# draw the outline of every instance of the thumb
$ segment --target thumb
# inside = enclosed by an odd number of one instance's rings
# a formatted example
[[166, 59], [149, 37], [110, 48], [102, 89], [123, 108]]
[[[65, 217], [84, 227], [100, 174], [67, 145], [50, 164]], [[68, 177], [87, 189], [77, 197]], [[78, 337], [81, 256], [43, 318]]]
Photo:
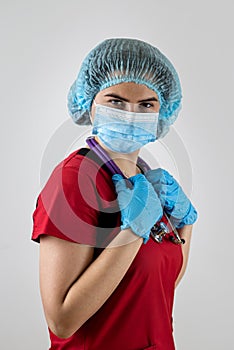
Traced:
[[112, 176], [112, 180], [114, 183], [115, 185], [119, 180], [123, 179], [123, 176], [119, 174], [115, 174]]
[[123, 178], [122, 175], [118, 174], [115, 174], [112, 176], [112, 180], [115, 186], [117, 194], [118, 193], [121, 191], [123, 191], [129, 189], [129, 184], [128, 186], [129, 181]]

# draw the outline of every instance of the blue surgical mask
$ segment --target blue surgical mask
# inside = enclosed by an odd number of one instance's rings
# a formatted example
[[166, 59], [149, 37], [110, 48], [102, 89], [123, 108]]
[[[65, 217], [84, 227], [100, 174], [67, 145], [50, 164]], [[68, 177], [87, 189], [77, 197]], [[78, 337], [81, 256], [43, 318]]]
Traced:
[[96, 104], [93, 126], [93, 134], [98, 136], [105, 146], [112, 151], [120, 153], [132, 153], [148, 143], [156, 140], [158, 119], [159, 113], [142, 113], [130, 112], [101, 105]]

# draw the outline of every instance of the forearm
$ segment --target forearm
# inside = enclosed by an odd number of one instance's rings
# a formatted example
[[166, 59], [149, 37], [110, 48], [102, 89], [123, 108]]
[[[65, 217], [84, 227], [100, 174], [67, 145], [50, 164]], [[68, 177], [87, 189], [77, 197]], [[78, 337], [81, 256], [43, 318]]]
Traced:
[[[112, 243], [111, 247], [104, 249], [97, 259], [92, 263], [72, 286], [68, 291], [61, 306], [60, 306], [56, 319], [56, 323], [49, 325], [52, 331], [59, 336], [66, 338], [73, 334], [78, 329], [94, 314], [97, 312], [117, 287], [127, 271], [135, 257], [142, 243], [142, 238], [136, 237], [131, 230], [125, 230], [120, 233], [118, 238]], [[123, 235], [131, 243], [125, 244], [122, 240]]]
[[185, 225], [185, 226], [179, 229], [177, 229], [180, 236], [182, 238], [186, 241], [185, 242], [181, 247], [182, 248], [183, 262], [181, 269], [176, 281], [175, 286], [176, 288], [177, 286], [181, 280], [185, 272], [187, 266], [189, 254], [190, 246], [192, 231], [192, 225]]

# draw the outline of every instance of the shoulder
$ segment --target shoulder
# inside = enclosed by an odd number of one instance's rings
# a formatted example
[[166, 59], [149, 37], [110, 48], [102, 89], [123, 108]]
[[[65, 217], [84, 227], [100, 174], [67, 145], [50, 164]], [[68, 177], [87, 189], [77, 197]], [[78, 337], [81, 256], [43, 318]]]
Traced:
[[80, 206], [84, 202], [90, 202], [88, 204], [97, 206], [97, 202], [105, 207], [108, 204], [104, 201], [112, 201], [116, 199], [116, 195], [111, 175], [100, 161], [93, 152], [85, 148], [73, 152], [65, 158], [55, 167], [41, 191], [40, 196], [43, 197], [43, 201], [47, 203], [50, 208], [52, 202], [57, 205], [67, 201], [74, 207]]
[[95, 179], [98, 175], [103, 177], [107, 176], [108, 177], [112, 176], [110, 172], [103, 162], [93, 151], [88, 148], [82, 148], [72, 153], [61, 162], [59, 167], [63, 172], [63, 177], [70, 173], [80, 173], [85, 176]]
[[98, 172], [101, 172], [102, 178], [104, 175], [102, 168], [102, 164], [99, 163], [90, 153], [91, 151], [87, 148], [81, 148], [71, 153], [57, 164], [53, 169], [49, 175], [45, 184], [42, 188], [43, 189], [49, 186], [55, 186], [55, 187], [63, 185], [63, 186], [73, 186], [77, 181], [79, 177], [85, 179], [91, 179], [95, 180]]

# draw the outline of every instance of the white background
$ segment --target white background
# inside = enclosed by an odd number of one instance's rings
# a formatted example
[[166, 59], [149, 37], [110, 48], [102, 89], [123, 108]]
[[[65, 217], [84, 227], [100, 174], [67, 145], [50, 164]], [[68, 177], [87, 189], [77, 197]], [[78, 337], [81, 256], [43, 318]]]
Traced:
[[[233, 161], [233, 85], [234, 79], [233, 64], [234, 60], [233, 39], [233, 2], [228, 0], [218, 1], [205, 0], [189, 1], [183, 0], [113, 1], [43, 0], [39, 1], [27, 0], [15, 1], [9, 0], [1, 3], [1, 66], [1, 185], [1, 234], [0, 253], [1, 285], [0, 314], [1, 349], [43, 350], [48, 348], [49, 342], [39, 294], [38, 271], [38, 260], [39, 246], [30, 240], [32, 228], [32, 214], [41, 186], [40, 182], [41, 162], [48, 143], [58, 129], [69, 118], [66, 106], [66, 98], [69, 87], [75, 79], [84, 56], [99, 42], [110, 37], [132, 37], [147, 41], [158, 47], [174, 64], [181, 79], [183, 90], [183, 108], [174, 128], [182, 139], [190, 158], [193, 172], [192, 180], [193, 186], [191, 197], [199, 212], [199, 220], [195, 223], [188, 270], [176, 293], [174, 313], [174, 328], [177, 350], [216, 350], [233, 348], [233, 246], [233, 175], [231, 168]], [[79, 128], [72, 124], [73, 135]], [[60, 153], [55, 153], [54, 162], [60, 157]], [[70, 138], [65, 132], [64, 138]]]

